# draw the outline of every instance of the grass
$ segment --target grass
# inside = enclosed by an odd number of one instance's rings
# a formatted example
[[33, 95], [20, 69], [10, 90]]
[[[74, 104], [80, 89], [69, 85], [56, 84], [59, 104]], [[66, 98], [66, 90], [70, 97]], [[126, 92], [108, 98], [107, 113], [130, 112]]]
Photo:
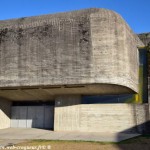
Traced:
[[[71, 141], [47, 140], [32, 140], [26, 141], [22, 143], [15, 145], [18, 146], [29, 146], [27, 147], [34, 146], [46, 146], [44, 147], [50, 146], [51, 148], [51, 150], [150, 150], [150, 135], [146, 135], [148, 136], [141, 136], [127, 140], [118, 143], [110, 142], [104, 142], [86, 141]], [[45, 150], [43, 149], [38, 149], [41, 150]]]

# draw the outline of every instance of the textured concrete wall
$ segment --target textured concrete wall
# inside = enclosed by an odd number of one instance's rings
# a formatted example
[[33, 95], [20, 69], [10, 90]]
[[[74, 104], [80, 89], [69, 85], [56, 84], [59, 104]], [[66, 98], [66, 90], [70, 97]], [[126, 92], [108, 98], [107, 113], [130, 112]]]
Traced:
[[148, 101], [150, 105], [150, 53], [148, 53]]
[[89, 9], [66, 13], [19, 19], [4, 21], [0, 21], [0, 47], [1, 53], [0, 57], [1, 61], [0, 68], [1, 68], [0, 75], [0, 87], [27, 86], [59, 85], [80, 84], [88, 84], [101, 83], [122, 85], [131, 89], [137, 92], [138, 90], [138, 55], [136, 46], [138, 45], [137, 38], [122, 18], [117, 14], [112, 11], [101, 9]]
[[0, 129], [9, 128], [10, 126], [10, 122], [11, 108], [11, 102], [6, 100], [0, 99]]
[[148, 99], [150, 104], [150, 51], [148, 50], [150, 47], [150, 33], [143, 33], [138, 35], [141, 40], [145, 45], [146, 47], [142, 49], [147, 49], [147, 60], [148, 58], [147, 62], [147, 66], [148, 80]]
[[91, 34], [93, 53], [93, 71], [95, 74], [95, 81], [99, 83], [112, 83], [126, 86], [134, 90], [134, 91], [138, 91], [138, 55], [137, 44], [134, 35], [131, 30], [120, 16], [114, 13], [105, 11], [104, 10], [102, 14], [100, 10], [99, 12], [91, 14]]
[[82, 103], [81, 102], [81, 97], [77, 95], [73, 95], [69, 96], [69, 95], [67, 96], [60, 96], [56, 98], [55, 103], [55, 109], [54, 113], [55, 111], [54, 118], [54, 131], [78, 131], [80, 130], [79, 126], [79, 122], [80, 116], [78, 104]]
[[139, 133], [150, 134], [150, 115], [149, 111], [150, 112], [149, 108], [149, 104], [142, 104], [140, 105], [134, 105], [136, 118], [137, 129]]
[[145, 45], [146, 46], [148, 46], [149, 45], [150, 47], [150, 33], [143, 33], [138, 35], [141, 40]]
[[[69, 99], [68, 99], [64, 97], [59, 97], [56, 101], [55, 113], [55, 117], [54, 130], [57, 131], [75, 131], [94, 132], [137, 132], [141, 133], [145, 132], [146, 128], [145, 124], [148, 120], [148, 118], [147, 114], [148, 110], [147, 106], [140, 104], [139, 105], [135, 104], [79, 104], [77, 99], [73, 95], [72, 99], [76, 100], [76, 104], [67, 103]], [[60, 100], [65, 102], [60, 102], [58, 105], [58, 103]], [[71, 95], [70, 98], [71, 100]]]

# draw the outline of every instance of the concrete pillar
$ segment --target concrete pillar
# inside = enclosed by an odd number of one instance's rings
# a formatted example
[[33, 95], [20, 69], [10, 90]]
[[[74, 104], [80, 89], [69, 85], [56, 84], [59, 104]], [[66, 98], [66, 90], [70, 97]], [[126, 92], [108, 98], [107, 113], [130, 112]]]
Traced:
[[10, 123], [11, 111], [11, 103], [12, 105], [11, 101], [0, 99], [0, 129], [9, 128], [10, 127]]
[[147, 103], [149, 104], [145, 104], [147, 105], [146, 108], [146, 118], [147, 118], [146, 122], [146, 126], [144, 134], [150, 134], [150, 103]]
[[141, 134], [149, 134], [150, 132], [150, 127], [149, 120], [150, 122], [149, 118], [150, 120], [149, 115], [149, 104], [145, 103], [147, 104], [136, 104], [135, 103], [134, 108], [136, 119], [136, 124], [137, 132]]
[[150, 52], [147, 53], [148, 57], [147, 55], [148, 60], [147, 63], [147, 67], [148, 71], [147, 69], [148, 75], [148, 102], [150, 105]]
[[58, 96], [55, 101], [55, 107], [54, 124], [54, 131], [78, 131], [79, 129], [79, 105], [81, 102], [81, 96], [79, 95], [61, 95], [63, 96]]

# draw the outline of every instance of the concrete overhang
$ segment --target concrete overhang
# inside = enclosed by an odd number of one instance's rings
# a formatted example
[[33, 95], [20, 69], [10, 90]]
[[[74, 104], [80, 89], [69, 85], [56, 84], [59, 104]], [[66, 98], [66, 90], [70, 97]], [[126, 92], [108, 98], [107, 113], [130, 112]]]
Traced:
[[103, 94], [101, 95], [110, 94], [124, 94], [135, 93], [134, 91], [130, 89], [123, 86], [106, 84], [96, 84], [94, 85], [70, 85], [58, 86], [54, 86], [48, 87], [50, 86], [40, 87], [21, 87], [17, 89], [17, 87], [10, 88], [6, 88], [0, 89], [0, 96], [1, 98], [13, 101], [35, 101], [33, 100], [40, 101], [50, 101], [56, 99], [54, 98], [60, 95], [94, 95]]
[[[13, 100], [31, 100], [38, 99], [42, 100], [53, 99], [54, 95], [65, 94], [109, 94], [132, 93], [138, 92], [139, 76], [138, 78], [139, 68], [139, 62], [137, 46], [143, 46], [137, 35], [135, 35], [120, 15], [112, 11], [104, 9], [86, 9], [83, 10], [57, 14], [17, 19], [12, 20], [0, 21], [0, 49], [1, 53], [0, 57], [1, 61], [0, 66], [0, 86], [2, 90], [0, 90], [0, 96]], [[77, 85], [82, 87], [68, 87], [71, 85]], [[42, 87], [48, 87], [46, 89]]]

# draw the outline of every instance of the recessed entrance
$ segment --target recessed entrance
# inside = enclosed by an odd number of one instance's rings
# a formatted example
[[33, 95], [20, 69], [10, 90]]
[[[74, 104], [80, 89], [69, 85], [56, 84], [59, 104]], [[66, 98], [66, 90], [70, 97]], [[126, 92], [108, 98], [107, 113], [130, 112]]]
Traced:
[[40, 106], [12, 106], [11, 111], [11, 127], [18, 128], [32, 128], [49, 129], [53, 129], [54, 123], [54, 106], [50, 105], [42, 105]]

